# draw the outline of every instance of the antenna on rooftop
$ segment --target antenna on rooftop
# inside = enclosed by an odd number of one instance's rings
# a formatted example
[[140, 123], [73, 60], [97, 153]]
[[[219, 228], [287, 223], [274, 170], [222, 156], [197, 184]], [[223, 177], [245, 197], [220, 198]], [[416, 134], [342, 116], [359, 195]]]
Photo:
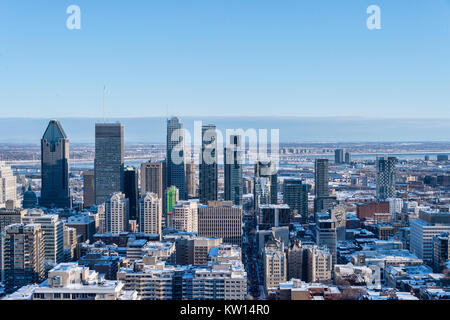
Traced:
[[103, 120], [105, 124], [106, 122], [106, 112], [105, 107], [106, 91], [106, 86], [104, 86], [103, 95]]

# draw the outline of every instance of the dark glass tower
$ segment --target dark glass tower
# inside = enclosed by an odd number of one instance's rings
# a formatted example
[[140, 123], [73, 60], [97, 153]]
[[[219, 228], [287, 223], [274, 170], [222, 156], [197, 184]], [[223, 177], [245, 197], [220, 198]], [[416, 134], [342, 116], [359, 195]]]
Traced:
[[69, 141], [59, 121], [55, 120], [51, 120], [45, 132], [41, 141], [41, 163], [42, 181], [41, 196], [39, 200], [40, 206], [47, 207], [67, 208], [71, 207], [71, 203], [69, 185]]
[[185, 200], [188, 198], [186, 186], [185, 166], [184, 141], [184, 129], [183, 125], [178, 118], [174, 117], [167, 121], [167, 186], [174, 186], [178, 188], [180, 200]]
[[308, 218], [308, 196], [307, 185], [303, 184], [301, 180], [297, 179], [284, 179], [283, 190], [284, 188], [283, 197], [284, 203], [289, 205], [291, 212], [301, 215], [301, 219], [303, 223], [307, 222]]
[[278, 194], [277, 173], [277, 169], [275, 165], [272, 161], [265, 162], [261, 161], [257, 161], [255, 165], [255, 180], [258, 178], [266, 178], [270, 179], [270, 204], [277, 204]]
[[315, 192], [314, 213], [323, 212], [329, 209], [336, 201], [336, 197], [331, 197], [329, 193], [329, 176], [328, 178], [329, 170], [329, 159], [315, 159]]
[[132, 167], [126, 167], [124, 171], [124, 190], [125, 198], [129, 199], [129, 220], [137, 220], [138, 216], [138, 201], [139, 197], [138, 192], [138, 177], [136, 169]]
[[97, 205], [102, 203], [115, 192], [123, 192], [124, 188], [124, 128], [122, 123], [97, 123], [95, 127], [95, 160], [94, 164], [95, 184], [95, 201]]
[[243, 158], [242, 160], [241, 141], [241, 136], [237, 135], [231, 135], [230, 138], [230, 145], [224, 148], [224, 153], [225, 157], [224, 172], [225, 177], [224, 186], [224, 196], [225, 200], [232, 201], [236, 205], [242, 205], [243, 186], [242, 167]]
[[328, 173], [328, 159], [316, 159], [315, 162], [315, 197], [317, 198], [328, 197], [329, 195], [329, 189], [328, 184], [329, 186]]
[[213, 125], [204, 125], [202, 128], [202, 145], [199, 169], [199, 197], [200, 203], [206, 204], [210, 201], [216, 201], [218, 198], [218, 166], [217, 143], [217, 136], [216, 127]]

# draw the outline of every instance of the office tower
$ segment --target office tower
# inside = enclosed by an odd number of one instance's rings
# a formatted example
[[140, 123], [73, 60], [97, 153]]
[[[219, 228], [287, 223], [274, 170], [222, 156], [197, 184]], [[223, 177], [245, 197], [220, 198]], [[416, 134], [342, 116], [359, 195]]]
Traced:
[[345, 150], [343, 149], [336, 149], [335, 152], [335, 164], [340, 164], [344, 163], [345, 157]]
[[328, 210], [336, 201], [336, 197], [331, 197], [329, 194], [329, 189], [328, 182], [329, 184], [328, 173], [329, 163], [328, 159], [315, 159], [315, 192], [314, 209], [314, 213], [321, 212]]
[[330, 218], [335, 221], [336, 229], [337, 241], [345, 241], [346, 239], [346, 211], [344, 206], [338, 205], [329, 210], [330, 212]]
[[167, 121], [167, 186], [174, 186], [178, 188], [180, 199], [185, 200], [187, 199], [186, 179], [185, 172], [185, 160], [184, 129], [183, 125], [176, 116]]
[[264, 205], [260, 206], [259, 213], [259, 218], [258, 225], [260, 230], [267, 230], [274, 227], [276, 228], [278, 227], [289, 226], [290, 222], [291, 215], [291, 211], [288, 205], [284, 204], [275, 205], [271, 204], [272, 205]]
[[211, 238], [197, 237], [180, 237], [175, 240], [176, 248], [175, 253], [176, 251], [175, 263], [178, 265], [185, 265], [202, 266], [207, 265], [208, 261], [208, 257], [212, 248], [219, 247], [222, 243], [222, 239], [216, 238]]
[[32, 189], [30, 184], [28, 188], [28, 189], [24, 194], [22, 203], [22, 207], [25, 209], [29, 209], [34, 208], [38, 205], [38, 202], [36, 194]]
[[199, 197], [200, 203], [205, 204], [209, 201], [214, 201], [218, 199], [218, 165], [217, 142], [217, 138], [216, 127], [213, 125], [204, 125], [202, 128], [202, 144], [199, 168]]
[[39, 224], [32, 224], [28, 225], [18, 224], [14, 224], [6, 227], [5, 231], [2, 235], [3, 266], [5, 289], [6, 293], [10, 293], [26, 285], [33, 283], [39, 283], [44, 280], [44, 245], [43, 232]]
[[186, 164], [186, 184], [188, 195], [189, 198], [193, 198], [197, 197], [196, 173], [196, 169], [195, 162], [192, 161]]
[[395, 198], [396, 194], [395, 190], [396, 178], [396, 167], [395, 169], [396, 157], [388, 157], [377, 157], [376, 166], [377, 170], [376, 179], [376, 194], [378, 202], [384, 201], [388, 198]]
[[65, 225], [64, 226], [64, 242], [63, 240], [64, 246], [64, 255], [65, 261], [71, 261], [77, 258], [77, 232], [75, 228], [69, 227]]
[[308, 220], [308, 196], [307, 185], [303, 184], [301, 180], [297, 179], [285, 179], [283, 185], [283, 202], [289, 206], [293, 215], [297, 214], [301, 216], [302, 223], [306, 223]]
[[441, 162], [444, 161], [448, 161], [448, 155], [444, 154], [439, 154], [441, 155], [437, 155], [437, 161]]
[[198, 209], [198, 236], [203, 237], [207, 237], [222, 238], [224, 243], [241, 246], [242, 242], [242, 208], [234, 205], [231, 201], [219, 201], [217, 202], [209, 202], [207, 206], [200, 206]]
[[162, 200], [157, 194], [148, 192], [140, 199], [139, 206], [139, 231], [145, 233], [153, 234], [157, 234], [161, 235], [162, 227]]
[[328, 197], [329, 195], [329, 191], [328, 182], [329, 184], [328, 175], [328, 159], [316, 159], [315, 162], [315, 195], [316, 199], [319, 198]]
[[330, 280], [332, 276], [333, 264], [333, 257], [328, 248], [327, 247], [309, 246], [306, 248], [307, 264], [307, 268], [306, 273], [307, 277], [306, 282], [312, 283]]
[[224, 168], [224, 185], [225, 189], [224, 192], [224, 196], [225, 200], [233, 201], [234, 205], [242, 205], [243, 185], [243, 176], [242, 172], [243, 158], [243, 153], [241, 149], [241, 135], [230, 135], [230, 144], [224, 148], [224, 161], [225, 159]]
[[56, 120], [51, 120], [45, 132], [41, 141], [41, 174], [42, 180], [41, 195], [39, 201], [40, 206], [46, 207], [71, 208], [71, 202], [69, 186], [69, 141], [60, 123]]
[[[65, 226], [70, 227], [76, 229], [76, 230], [81, 242], [90, 241], [88, 242], [93, 243], [95, 232], [96, 234], [96, 228], [94, 219], [91, 216], [83, 214], [75, 215], [69, 217], [65, 225]], [[104, 208], [104, 204], [98, 207], [99, 210]]]
[[11, 167], [6, 165], [5, 162], [0, 161], [0, 207], [4, 207], [9, 199], [15, 201], [17, 200], [16, 188], [17, 188], [16, 182], [16, 178], [13, 173]]
[[141, 164], [141, 173], [140, 171], [141, 179], [141, 194], [144, 195], [147, 193], [153, 193], [157, 194], [158, 198], [163, 199], [163, 196], [165, 188], [164, 169], [165, 171], [165, 161], [161, 161], [155, 162], [150, 161]]
[[255, 162], [255, 175], [254, 173], [255, 181], [255, 188], [256, 186], [256, 180], [259, 178], [268, 178], [270, 182], [270, 204], [277, 204], [278, 200], [277, 169], [275, 163], [271, 161], [266, 162], [260, 161]]
[[263, 257], [264, 284], [265, 291], [267, 292], [272, 289], [277, 287], [281, 282], [285, 282], [287, 279], [287, 263], [286, 254], [284, 250], [284, 243], [278, 239], [273, 239], [268, 242], [264, 248]]
[[44, 255], [46, 267], [50, 265], [60, 263], [64, 261], [64, 227], [63, 222], [59, 220], [58, 215], [44, 214], [43, 211], [37, 210], [30, 210], [22, 219], [22, 223], [26, 225], [33, 224], [40, 224], [43, 233], [44, 247]]
[[319, 247], [327, 247], [331, 254], [333, 259], [332, 258], [333, 266], [337, 261], [337, 243], [336, 222], [331, 219], [319, 219], [316, 224], [316, 242]]
[[106, 208], [105, 203], [102, 204], [97, 206], [97, 214], [98, 224], [97, 233], [102, 234], [103, 234], [107, 232], [106, 221]]
[[351, 156], [350, 152], [345, 152], [345, 155], [344, 160], [346, 164], [351, 164]]
[[139, 211], [138, 204], [139, 200], [138, 183], [138, 174], [136, 169], [132, 167], [126, 167], [124, 170], [124, 193], [126, 198], [129, 199], [129, 219], [137, 221], [138, 217], [138, 209]]
[[300, 242], [294, 242], [289, 248], [287, 254], [287, 280], [296, 279], [304, 280], [305, 278], [303, 270], [304, 270], [304, 251]]
[[129, 215], [129, 201], [123, 193], [115, 192], [111, 197], [107, 198], [105, 204], [106, 232], [118, 235], [122, 232], [128, 231]]
[[179, 196], [179, 189], [174, 186], [170, 186], [165, 192], [165, 197], [163, 207], [164, 205], [163, 212], [163, 228], [166, 227], [172, 227], [173, 208], [176, 202], [180, 201]]
[[0, 208], [0, 233], [4, 231], [5, 227], [12, 224], [18, 224], [22, 223], [22, 219], [23, 217], [27, 212], [28, 211], [20, 208]]
[[440, 234], [442, 235], [437, 235], [433, 236], [433, 253], [432, 258], [433, 268], [434, 272], [439, 273], [443, 272], [444, 269], [446, 269], [446, 264], [450, 257], [450, 249], [449, 232]]
[[444, 212], [420, 211], [419, 214], [419, 219], [410, 220], [410, 251], [420, 259], [424, 260], [424, 262], [431, 264], [433, 259], [433, 236], [439, 236], [443, 233], [450, 233], [450, 213]]
[[173, 207], [172, 219], [171, 224], [172, 222], [172, 228], [181, 232], [198, 232], [198, 204], [196, 201], [192, 201], [178, 201]]
[[95, 205], [95, 186], [94, 171], [84, 171], [83, 174], [83, 204], [85, 208], [88, 208], [94, 205]]
[[95, 187], [95, 202], [97, 205], [102, 203], [115, 192], [124, 192], [124, 128], [122, 123], [97, 123], [95, 126], [95, 159], [94, 163]]
[[256, 177], [254, 183], [254, 206], [255, 212], [259, 212], [259, 208], [263, 205], [267, 205], [271, 203], [271, 179], [267, 177]]

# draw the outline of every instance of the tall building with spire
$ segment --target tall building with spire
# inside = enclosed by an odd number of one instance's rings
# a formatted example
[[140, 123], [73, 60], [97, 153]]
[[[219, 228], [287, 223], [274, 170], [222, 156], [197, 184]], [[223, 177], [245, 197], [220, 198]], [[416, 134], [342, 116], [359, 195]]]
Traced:
[[47, 207], [67, 208], [71, 207], [71, 200], [69, 186], [69, 141], [59, 121], [55, 120], [51, 120], [45, 132], [41, 141], [41, 169], [42, 181], [41, 196], [39, 200], [40, 206]]
[[179, 195], [180, 199], [184, 200], [188, 198], [186, 185], [185, 160], [184, 129], [183, 125], [177, 117], [173, 117], [167, 121], [167, 186], [175, 186], [179, 191]]
[[124, 126], [120, 123], [97, 123], [95, 127], [95, 158], [94, 165], [95, 187], [95, 201], [97, 205], [102, 203], [115, 192], [124, 192]]

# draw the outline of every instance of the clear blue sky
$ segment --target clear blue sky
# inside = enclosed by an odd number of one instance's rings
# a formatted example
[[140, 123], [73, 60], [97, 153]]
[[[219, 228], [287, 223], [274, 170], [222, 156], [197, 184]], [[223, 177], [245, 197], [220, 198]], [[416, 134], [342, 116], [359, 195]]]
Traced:
[[[102, 86], [107, 85], [107, 114], [111, 117], [164, 116], [169, 105], [169, 113], [184, 116], [224, 115], [408, 117], [450, 117], [450, 0], [220, 0], [57, 0], [0, 0], [0, 117], [28, 116], [53, 118], [67, 116], [98, 117], [102, 114]], [[382, 30], [369, 31], [366, 27], [366, 7], [374, 3], [381, 7]], [[66, 8], [72, 4], [81, 6], [81, 31], [71, 31], [66, 28]]]

